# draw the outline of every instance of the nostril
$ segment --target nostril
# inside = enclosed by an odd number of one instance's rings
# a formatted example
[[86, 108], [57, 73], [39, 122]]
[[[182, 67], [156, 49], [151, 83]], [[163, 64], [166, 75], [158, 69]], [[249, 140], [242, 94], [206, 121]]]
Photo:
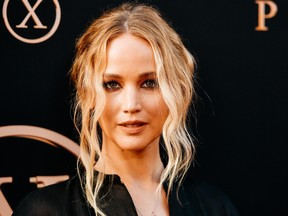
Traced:
[[141, 103], [141, 98], [138, 91], [134, 89], [136, 88], [134, 87], [127, 87], [123, 93], [123, 99], [122, 104], [123, 112], [128, 113], [133, 113], [138, 112], [140, 111], [142, 106]]

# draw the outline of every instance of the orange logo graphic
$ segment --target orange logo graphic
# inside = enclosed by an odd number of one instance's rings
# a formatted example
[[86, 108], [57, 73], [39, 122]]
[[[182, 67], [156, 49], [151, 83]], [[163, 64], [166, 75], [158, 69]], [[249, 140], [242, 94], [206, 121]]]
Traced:
[[[0, 127], [0, 138], [11, 137], [18, 137], [31, 139], [39, 141], [42, 143], [47, 144], [56, 148], [61, 147], [63, 148], [77, 157], [79, 156], [80, 149], [78, 144], [66, 137], [60, 134], [53, 131], [47, 129], [34, 126], [20, 125], [12, 125], [10, 126], [4, 126]], [[42, 187], [61, 181], [68, 179], [70, 177], [67, 175], [62, 175], [60, 176], [42, 176], [30, 177], [30, 183], [36, 184], [38, 188]], [[0, 177], [0, 216], [8, 216], [12, 214], [12, 210], [9, 204], [1, 190], [1, 184], [13, 183], [13, 179], [10, 175], [9, 177]]]
[[[22, 0], [23, 5], [24, 5], [23, 9], [25, 8], [27, 12], [26, 16], [22, 17], [20, 21], [15, 25], [10, 25], [11, 21], [9, 18], [14, 20], [16, 16], [11, 12], [10, 14], [8, 9], [13, 10], [13, 6], [19, 8], [23, 8], [14, 4], [8, 8], [9, 2], [13, 0], [5, 0], [3, 5], [2, 12], [4, 22], [8, 30], [14, 37], [23, 42], [33, 44], [42, 42], [50, 38], [56, 31], [60, 23], [61, 13], [60, 6], [58, 0], [52, 0], [55, 7], [55, 19], [52, 21], [54, 22], [50, 30], [51, 31], [44, 31], [43, 34], [39, 36], [39, 31], [36, 38], [27, 38], [27, 32], [22, 32], [24, 31], [19, 32], [19, 29], [30, 29], [27, 23], [31, 18], [35, 25], [31, 27], [36, 30], [45, 29], [49, 27], [43, 23], [36, 12], [37, 8], [40, 7], [43, 0], [37, 0], [35, 4], [31, 6], [28, 0]], [[30, 34], [34, 33], [29, 31]], [[53, 13], [48, 13], [51, 14]]]
[[[277, 6], [273, 1], [267, 0], [256, 0], [256, 4], [258, 5], [258, 25], [255, 29], [258, 31], [268, 31], [268, 28], [265, 24], [266, 19], [269, 19], [273, 17], [277, 14], [278, 7]], [[269, 6], [269, 13], [266, 13], [265, 9], [267, 5], [268, 8]]]

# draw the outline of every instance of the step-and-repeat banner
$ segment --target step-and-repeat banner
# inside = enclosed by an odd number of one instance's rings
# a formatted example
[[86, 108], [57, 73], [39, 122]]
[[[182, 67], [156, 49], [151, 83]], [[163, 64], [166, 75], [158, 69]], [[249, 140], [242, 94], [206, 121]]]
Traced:
[[[197, 121], [191, 119], [191, 130], [197, 140], [198, 151], [194, 165], [189, 173], [195, 177], [216, 185], [229, 195], [241, 214], [246, 216], [265, 215], [288, 216], [287, 185], [288, 99], [288, 3], [284, 0], [254, 0], [236, 1], [226, 0], [214, 1], [200, 0], [158, 1], [148, 0], [150, 4], [156, 5], [182, 37], [185, 44], [194, 55], [198, 64], [196, 89], [198, 96], [196, 104], [193, 108]], [[72, 118], [73, 114], [71, 107], [72, 89], [68, 74], [73, 59], [75, 40], [84, 30], [92, 19], [98, 16], [104, 10], [117, 5], [122, 1], [104, 0], [93, 1], [83, 0], [1, 0], [2, 18], [0, 24], [0, 166], [0, 215], [9, 216], [21, 198], [33, 190], [66, 179], [75, 174], [76, 164], [79, 148]]]

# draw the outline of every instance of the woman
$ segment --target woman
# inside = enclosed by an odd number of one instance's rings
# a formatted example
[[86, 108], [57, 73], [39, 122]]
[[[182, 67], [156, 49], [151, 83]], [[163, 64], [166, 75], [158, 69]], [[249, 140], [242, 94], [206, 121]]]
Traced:
[[107, 12], [93, 22], [77, 42], [75, 59], [71, 72], [71, 76], [76, 88], [76, 107], [75, 120], [79, 130], [81, 151], [78, 166], [79, 175], [67, 181], [43, 188], [33, 192], [16, 208], [13, 215], [144, 215], [155, 215], [159, 216], [176, 215], [237, 215], [232, 203], [223, 193], [208, 185], [195, 183], [185, 177], [195, 153], [195, 148], [191, 137], [186, 128], [186, 118], [190, 103], [194, 95], [193, 86], [193, 75], [195, 63], [193, 57], [184, 46], [179, 36], [161, 16], [157, 10], [151, 6], [141, 4], [123, 3], [122, 5]]

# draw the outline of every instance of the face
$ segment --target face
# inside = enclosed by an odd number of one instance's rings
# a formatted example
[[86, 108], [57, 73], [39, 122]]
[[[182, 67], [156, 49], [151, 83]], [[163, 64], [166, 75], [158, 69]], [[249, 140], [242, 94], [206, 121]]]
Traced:
[[119, 36], [111, 41], [108, 46], [107, 63], [107, 67], [103, 75], [103, 84], [106, 94], [106, 105], [103, 113], [99, 120], [103, 135], [103, 147], [102, 151], [106, 151], [112, 154], [116, 151], [140, 151], [151, 148], [159, 145], [159, 140], [162, 130], [163, 125], [168, 115], [168, 109], [164, 102], [157, 83], [156, 68], [152, 49], [148, 42], [140, 38], [127, 33]]

